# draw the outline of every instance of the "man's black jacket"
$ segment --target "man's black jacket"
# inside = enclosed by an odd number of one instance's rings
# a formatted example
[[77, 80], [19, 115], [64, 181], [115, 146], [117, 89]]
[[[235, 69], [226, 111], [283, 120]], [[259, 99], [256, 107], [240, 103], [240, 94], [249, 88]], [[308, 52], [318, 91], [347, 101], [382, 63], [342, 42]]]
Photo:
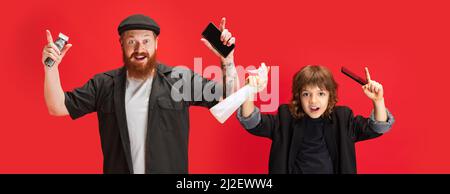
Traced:
[[[193, 105], [203, 106], [209, 108], [217, 104], [218, 100], [207, 101], [203, 99], [202, 88], [209, 87], [212, 94], [217, 90], [222, 91], [221, 85], [217, 85], [212, 81], [205, 79], [189, 70], [181, 70], [166, 66], [158, 63], [154, 76], [149, 100], [148, 119], [148, 127], [146, 141], [145, 164], [147, 173], [188, 173], [188, 150], [189, 116], [188, 106]], [[104, 158], [103, 173], [133, 173], [129, 136], [127, 126], [125, 107], [125, 97], [126, 69], [123, 67], [118, 69], [96, 75], [83, 86], [65, 94], [65, 104], [73, 120], [91, 112], [97, 112], [102, 150]], [[180, 81], [185, 82], [191, 82], [191, 99], [178, 101], [174, 100], [171, 95], [173, 84], [179, 85]], [[190, 88], [185, 86], [176, 91], [181, 92]], [[193, 86], [204, 86], [197, 88]]]

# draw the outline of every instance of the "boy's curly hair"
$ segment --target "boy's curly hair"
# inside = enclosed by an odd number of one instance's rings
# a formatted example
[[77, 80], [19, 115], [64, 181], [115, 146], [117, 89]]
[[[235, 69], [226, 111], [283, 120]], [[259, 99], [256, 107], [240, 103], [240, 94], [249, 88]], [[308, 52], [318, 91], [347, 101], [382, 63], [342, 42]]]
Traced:
[[294, 118], [299, 119], [306, 115], [302, 107], [300, 99], [301, 93], [307, 86], [317, 86], [322, 89], [326, 89], [330, 95], [327, 109], [324, 113], [323, 117], [329, 117], [338, 100], [337, 95], [337, 90], [338, 86], [332, 75], [331, 71], [327, 68], [323, 66], [307, 65], [309, 66], [304, 67], [298, 72], [294, 75], [292, 89], [292, 99], [289, 105], [289, 109], [291, 114]]

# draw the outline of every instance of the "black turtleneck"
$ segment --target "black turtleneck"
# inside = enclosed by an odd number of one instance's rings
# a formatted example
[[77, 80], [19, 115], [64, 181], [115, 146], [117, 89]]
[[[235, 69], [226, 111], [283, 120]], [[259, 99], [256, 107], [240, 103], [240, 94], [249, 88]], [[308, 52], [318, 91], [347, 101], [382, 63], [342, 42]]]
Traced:
[[306, 174], [333, 174], [333, 165], [324, 137], [324, 119], [320, 118], [315, 119], [305, 116], [304, 118], [306, 122], [305, 128], [299, 130], [303, 130], [303, 139], [300, 144], [300, 148], [297, 154], [295, 164], [295, 172]]

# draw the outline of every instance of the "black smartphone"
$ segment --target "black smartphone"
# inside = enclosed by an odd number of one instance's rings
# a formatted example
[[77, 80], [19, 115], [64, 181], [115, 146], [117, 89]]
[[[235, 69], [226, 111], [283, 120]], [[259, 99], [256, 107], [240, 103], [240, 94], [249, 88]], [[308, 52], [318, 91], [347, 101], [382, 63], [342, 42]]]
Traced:
[[208, 25], [202, 33], [202, 36], [207, 40], [208, 40], [211, 45], [225, 58], [229, 55], [232, 50], [234, 49], [235, 45], [233, 44], [230, 46], [224, 45], [222, 41], [220, 40], [221, 32], [213, 23], [209, 23]]
[[366, 85], [368, 83], [366, 79], [364, 79], [361, 77], [352, 72], [348, 69], [344, 67], [342, 67], [341, 70], [342, 74], [343, 73], [355, 81], [362, 85]]

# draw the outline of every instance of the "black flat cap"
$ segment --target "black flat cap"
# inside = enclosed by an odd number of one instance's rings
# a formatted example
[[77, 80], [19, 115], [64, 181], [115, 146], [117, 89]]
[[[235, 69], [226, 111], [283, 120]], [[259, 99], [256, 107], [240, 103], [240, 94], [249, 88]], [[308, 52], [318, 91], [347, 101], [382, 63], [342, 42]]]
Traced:
[[153, 31], [156, 35], [157, 37], [160, 33], [160, 28], [159, 26], [154, 20], [147, 16], [139, 14], [135, 14], [137, 15], [132, 15], [126, 18], [120, 23], [118, 27], [118, 31], [119, 35], [128, 30], [149, 30]]

